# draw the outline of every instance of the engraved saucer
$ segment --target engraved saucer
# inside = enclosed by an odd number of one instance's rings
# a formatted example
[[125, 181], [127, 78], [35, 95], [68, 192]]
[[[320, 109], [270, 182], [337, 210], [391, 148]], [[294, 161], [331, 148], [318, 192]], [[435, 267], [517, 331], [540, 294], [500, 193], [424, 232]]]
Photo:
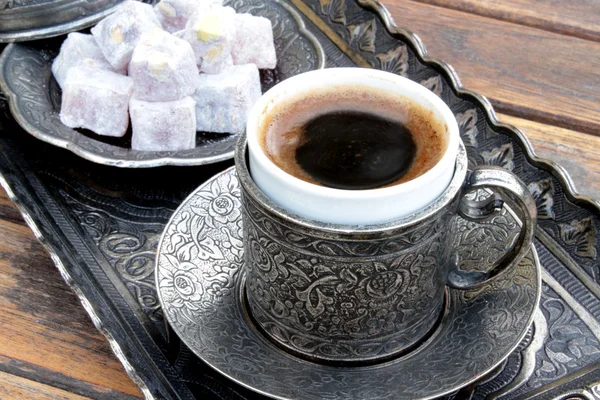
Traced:
[[[503, 361], [518, 345], [530, 326], [541, 295], [541, 273], [534, 247], [516, 269], [500, 275], [490, 283], [472, 291], [448, 290], [447, 312], [434, 334], [416, 350], [400, 358], [368, 366], [338, 367], [323, 365], [301, 359], [283, 351], [262, 335], [252, 322], [244, 303], [244, 274], [240, 188], [233, 166], [204, 183], [182, 203], [167, 225], [159, 244], [156, 262], [156, 285], [165, 316], [177, 335], [198, 357], [225, 376], [254, 391], [279, 399], [428, 399], [448, 394], [481, 378]], [[483, 268], [503, 252], [518, 230], [518, 223], [506, 212], [489, 224], [457, 223], [454, 227], [463, 269]]]

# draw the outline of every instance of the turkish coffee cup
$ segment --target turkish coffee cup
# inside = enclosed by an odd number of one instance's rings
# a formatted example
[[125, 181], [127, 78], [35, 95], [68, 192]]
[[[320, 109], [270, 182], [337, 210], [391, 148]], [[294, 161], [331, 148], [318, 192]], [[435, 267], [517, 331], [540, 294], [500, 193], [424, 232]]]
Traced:
[[[433, 334], [446, 310], [446, 286], [464, 290], [478, 287], [517, 265], [530, 248], [536, 223], [536, 205], [526, 186], [510, 171], [488, 165], [467, 171], [468, 161], [454, 115], [441, 99], [424, 87], [408, 79], [382, 71], [356, 68], [334, 68], [303, 73], [276, 85], [262, 96], [250, 113], [246, 130], [237, 143], [235, 158], [236, 170], [242, 189], [246, 299], [252, 319], [265, 336], [289, 352], [313, 361], [343, 365], [377, 362], [408, 353]], [[523, 223], [513, 247], [486, 272], [463, 271], [458, 267], [452, 241], [452, 222], [459, 218], [475, 221], [489, 220], [506, 204]], [[478, 202], [469, 194], [482, 188], [493, 194]]]

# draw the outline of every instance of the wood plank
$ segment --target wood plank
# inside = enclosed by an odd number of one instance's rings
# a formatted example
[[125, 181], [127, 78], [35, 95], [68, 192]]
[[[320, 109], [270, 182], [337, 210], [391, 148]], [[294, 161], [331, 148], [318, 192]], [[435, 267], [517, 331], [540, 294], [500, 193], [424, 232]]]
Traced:
[[122, 393], [109, 388], [91, 384], [63, 374], [50, 369], [0, 355], [0, 371], [15, 376], [25, 379], [61, 389], [76, 394], [99, 400], [132, 400], [139, 399], [139, 396]]
[[[430, 54], [445, 61], [454, 67], [464, 86], [488, 97], [497, 111], [524, 118], [585, 133], [600, 135], [600, 52], [600, 43], [560, 35], [541, 30], [465, 13], [431, 5], [400, 0], [384, 0], [397, 25], [409, 29], [421, 37]], [[431, 22], [435, 15], [435, 23]]]
[[[50, 380], [52, 385], [77, 393], [95, 398], [122, 398], [141, 397], [139, 390], [124, 371], [122, 366], [112, 353], [107, 341], [95, 328], [75, 295], [65, 283], [43, 247], [39, 244], [27, 226], [0, 219], [0, 331], [3, 339], [0, 343], [0, 369], [46, 383]], [[4, 191], [1, 197], [6, 197]]]
[[527, 137], [532, 144], [536, 153], [539, 157], [553, 161], [562, 166], [569, 174], [579, 194], [600, 202], [600, 137], [526, 120], [499, 113], [498, 118], [503, 122], [513, 125], [521, 130]]
[[25, 226], [26, 224], [17, 208], [15, 207], [13, 203], [8, 197], [4, 191], [0, 187], [1, 192], [0, 199], [0, 219], [8, 221]]
[[81, 396], [59, 389], [33, 381], [8, 374], [0, 371], [0, 399], [15, 399], [26, 400], [30, 399], [43, 400], [81, 400], [90, 398]]
[[593, 0], [562, 1], [552, 0], [440, 0], [412, 0], [419, 2], [440, 6], [470, 13], [546, 30], [590, 40], [600, 41], [600, 2]]

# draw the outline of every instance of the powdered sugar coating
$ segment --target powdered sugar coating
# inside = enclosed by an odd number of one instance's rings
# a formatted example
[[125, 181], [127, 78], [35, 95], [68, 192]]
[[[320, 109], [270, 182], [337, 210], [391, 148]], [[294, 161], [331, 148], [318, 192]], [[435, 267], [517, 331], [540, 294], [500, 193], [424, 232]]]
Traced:
[[271, 69], [275, 68], [277, 62], [271, 21], [266, 18], [247, 14], [237, 14], [234, 19], [236, 28], [231, 52], [234, 64], [239, 65], [251, 63], [255, 64], [259, 69]]
[[113, 67], [118, 70], [125, 69], [130, 61], [132, 53], [138, 41], [142, 34], [153, 31], [162, 29], [154, 11], [152, 6], [136, 1], [130, 0], [121, 4], [115, 12], [98, 23], [91, 31], [104, 56]]
[[148, 151], [173, 151], [191, 149], [196, 146], [196, 130], [195, 101], [189, 96], [179, 100], [164, 102], [148, 102], [134, 98], [130, 100], [130, 109], [132, 128], [132, 149]]
[[188, 42], [162, 31], [162, 32], [142, 35], [133, 53], [129, 68], [129, 76], [134, 80], [134, 95], [138, 100], [153, 101], [170, 101], [180, 99], [193, 93], [199, 82], [199, 73], [195, 60], [194, 52]]
[[[54, 60], [52, 64], [52, 71], [57, 82], [62, 89], [66, 76], [69, 69], [83, 62], [91, 66], [117, 72], [108, 62], [104, 57], [94, 38], [90, 35], [74, 32], [69, 34], [61, 46], [59, 54]], [[123, 73], [126, 71], [117, 71]]]
[[219, 73], [233, 64], [231, 57], [232, 42], [235, 32], [234, 22], [235, 12], [231, 7], [226, 7], [215, 6], [211, 7], [198, 9], [189, 20], [184, 30], [176, 34], [190, 43], [194, 51], [200, 72], [214, 74]]
[[129, 77], [123, 76], [114, 72], [84, 65], [79, 65], [69, 69], [64, 84], [60, 117], [62, 123], [72, 128], [82, 128], [89, 129], [100, 135], [119, 137], [123, 136], [127, 129], [129, 121], [128, 114], [128, 105], [133, 89], [133, 80]]
[[233, 66], [219, 74], [204, 74], [200, 76], [201, 80], [197, 90], [193, 96], [196, 101], [196, 121], [198, 130], [219, 133], [239, 133], [244, 130], [250, 110], [261, 95], [260, 79], [258, 69], [253, 63], [244, 65]]
[[184, 29], [190, 17], [197, 9], [202, 8], [209, 7], [213, 5], [222, 5], [223, 1], [221, 0], [161, 0], [154, 8], [156, 14], [163, 28], [167, 31], [171, 33]]

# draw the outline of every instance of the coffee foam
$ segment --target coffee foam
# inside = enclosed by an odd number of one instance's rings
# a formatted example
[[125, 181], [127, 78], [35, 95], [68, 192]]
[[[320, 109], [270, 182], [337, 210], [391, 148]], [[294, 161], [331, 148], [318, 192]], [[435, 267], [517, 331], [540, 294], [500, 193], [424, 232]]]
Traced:
[[388, 187], [414, 179], [431, 169], [442, 157], [447, 147], [447, 126], [436, 119], [434, 112], [398, 94], [392, 92], [359, 85], [320, 88], [296, 94], [277, 104], [272, 105], [263, 115], [258, 127], [258, 143], [269, 159], [285, 172], [307, 182], [321, 186], [298, 165], [295, 155], [302, 133], [302, 127], [309, 121], [320, 115], [340, 111], [351, 111], [372, 113], [388, 119], [401, 122], [411, 131], [417, 150], [413, 164], [405, 175], [384, 187]]

